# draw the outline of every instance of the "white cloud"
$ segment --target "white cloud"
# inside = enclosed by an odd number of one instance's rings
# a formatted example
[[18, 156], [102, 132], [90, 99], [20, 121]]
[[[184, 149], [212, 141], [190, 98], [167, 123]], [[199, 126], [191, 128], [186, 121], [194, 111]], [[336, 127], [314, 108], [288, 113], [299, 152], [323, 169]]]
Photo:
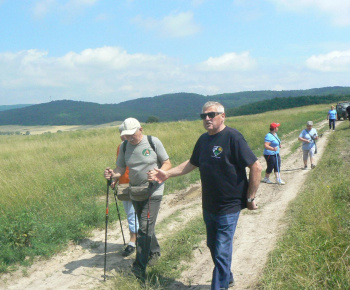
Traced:
[[46, 16], [56, 5], [56, 1], [54, 0], [40, 0], [35, 3], [33, 9], [32, 7], [32, 11], [34, 15], [34, 17], [38, 18], [42, 18]]
[[316, 9], [325, 14], [331, 15], [332, 22], [336, 25], [342, 26], [346, 26], [350, 25], [350, 1], [342, 0], [267, 0], [274, 3], [281, 7], [284, 7], [291, 10], [296, 11], [302, 11], [306, 9]]
[[346, 50], [348, 51], [333, 51], [327, 54], [314, 55], [310, 57], [310, 58], [306, 60], [306, 65], [310, 68], [314, 70], [316, 70], [324, 72], [339, 72], [350, 71], [350, 50]]
[[[155, 93], [155, 87], [158, 82], [165, 83], [177, 73], [176, 62], [162, 55], [130, 54], [118, 47], [102, 47], [94, 49], [87, 49], [79, 53], [70, 52], [61, 57], [50, 57], [47, 52], [35, 50], [22, 51], [15, 53], [0, 53], [0, 96], [18, 95], [29, 98], [38, 94], [43, 95], [50, 95], [56, 98], [76, 99], [80, 97], [87, 99], [91, 98], [95, 100], [101, 98], [101, 102], [106, 102], [109, 97], [117, 95], [122, 96], [120, 101]], [[0, 99], [0, 104], [6, 101]]]
[[182, 12], [180, 13], [173, 13], [159, 20], [160, 19], [149, 18], [145, 19], [140, 16], [134, 18], [134, 23], [138, 24], [140, 27], [156, 31], [163, 36], [177, 38], [190, 36], [195, 34], [200, 31], [200, 26], [195, 23], [194, 18], [192, 12]]
[[[60, 57], [51, 57], [47, 51], [29, 50], [13, 53], [0, 53], [0, 104], [8, 104], [49, 102], [50, 95], [53, 100], [65, 99], [89, 101], [103, 103], [116, 103], [140, 97], [150, 97], [167, 93], [182, 92], [190, 92], [208, 95], [240, 91], [270, 89], [304, 89], [338, 85], [349, 86], [350, 51], [338, 52], [337, 58], [333, 53], [321, 56], [313, 56], [308, 61], [308, 66], [316, 70], [311, 70], [304, 67], [289, 66], [257, 65], [257, 61], [247, 52], [238, 53], [230, 52], [217, 57], [211, 57], [204, 61], [196, 64], [185, 64], [164, 55], [154, 55], [138, 53], [131, 54], [119, 47], [101, 47], [93, 49], [86, 49], [80, 52], [70, 52]], [[346, 63], [347, 67], [342, 67], [340, 63]], [[345, 73], [339, 71], [348, 69]], [[327, 66], [332, 67], [326, 71]]]
[[202, 5], [206, 0], [193, 0], [191, 1], [192, 5], [192, 6], [197, 7]]
[[95, 5], [99, 0], [71, 0], [65, 1], [63, 4], [63, 1], [51, 0], [39, 0], [34, 3], [34, 4], [32, 8], [32, 12], [35, 18], [42, 18], [53, 12], [60, 12], [64, 11], [64, 13], [70, 12], [68, 13], [70, 14], [74, 13], [91, 6]]
[[83, 8], [95, 5], [99, 0], [69, 0], [62, 6], [66, 9], [71, 10], [69, 9]]
[[211, 57], [206, 60], [199, 65], [199, 69], [203, 70], [212, 71], [240, 71], [249, 70], [255, 67], [256, 63], [254, 59], [251, 58], [249, 52], [245, 52], [238, 54], [231, 52], [218, 57]]

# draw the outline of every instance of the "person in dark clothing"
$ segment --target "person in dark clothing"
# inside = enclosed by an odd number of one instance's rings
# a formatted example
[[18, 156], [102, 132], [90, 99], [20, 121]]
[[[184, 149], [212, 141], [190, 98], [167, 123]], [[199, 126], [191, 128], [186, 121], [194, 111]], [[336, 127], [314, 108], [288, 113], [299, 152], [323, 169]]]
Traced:
[[[211, 289], [225, 289], [234, 284], [234, 278], [231, 269], [233, 239], [240, 211], [245, 208], [256, 211], [255, 195], [260, 183], [262, 167], [241, 133], [235, 129], [228, 127], [224, 124], [225, 118], [224, 107], [218, 102], [207, 102], [203, 107], [200, 116], [207, 132], [200, 136], [194, 148], [191, 158], [174, 168], [167, 171], [156, 169], [149, 173], [150, 178], [160, 183], [169, 178], [186, 174], [198, 167], [200, 171], [202, 186], [202, 197], [203, 217], [206, 225], [207, 235], [207, 246], [209, 247], [214, 264]], [[248, 182], [246, 174], [246, 166], [250, 169]]]
[[346, 109], [348, 115], [349, 123], [349, 127], [350, 125], [350, 104]]

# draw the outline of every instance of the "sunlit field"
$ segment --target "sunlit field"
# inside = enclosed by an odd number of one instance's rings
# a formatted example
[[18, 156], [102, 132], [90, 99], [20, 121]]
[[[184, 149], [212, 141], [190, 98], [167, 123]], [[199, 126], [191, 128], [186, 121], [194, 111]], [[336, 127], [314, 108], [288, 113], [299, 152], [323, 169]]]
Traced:
[[[117, 128], [106, 128], [30, 136], [0, 136], [0, 158], [1, 162], [0, 171], [0, 271], [7, 271], [17, 262], [30, 262], [35, 255], [49, 256], [61, 249], [70, 240], [76, 241], [86, 236], [92, 228], [103, 226], [105, 215], [104, 200], [98, 199], [106, 193], [106, 182], [103, 177], [103, 171], [106, 166], [114, 167], [117, 145], [121, 142]], [[295, 131], [295, 139], [308, 120], [318, 121], [325, 119], [329, 105], [319, 105], [288, 110], [271, 112], [263, 114], [228, 118], [225, 124], [240, 130], [257, 156], [262, 155], [264, 135], [268, 132], [270, 122], [281, 122], [279, 136]], [[177, 165], [189, 158], [195, 143], [199, 136], [205, 132], [201, 120], [193, 121], [145, 124], [144, 133], [158, 137], [164, 144], [173, 165]], [[183, 188], [199, 180], [198, 169], [188, 175], [167, 181], [165, 195]], [[111, 220], [117, 216], [111, 213]]]

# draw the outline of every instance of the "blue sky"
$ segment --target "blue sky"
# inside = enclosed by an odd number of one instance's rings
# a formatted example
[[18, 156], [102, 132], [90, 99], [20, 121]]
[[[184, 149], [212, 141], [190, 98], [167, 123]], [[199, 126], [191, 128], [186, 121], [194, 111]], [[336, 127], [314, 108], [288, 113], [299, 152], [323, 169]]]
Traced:
[[350, 1], [338, 0], [176, 0], [170, 1], [138, 0], [0, 0], [0, 105], [41, 103], [56, 100], [65, 99], [103, 103], [116, 103], [142, 97], [150, 97], [167, 93], [188, 92], [208, 95], [243, 91], [305, 89], [328, 86], [350, 86]]

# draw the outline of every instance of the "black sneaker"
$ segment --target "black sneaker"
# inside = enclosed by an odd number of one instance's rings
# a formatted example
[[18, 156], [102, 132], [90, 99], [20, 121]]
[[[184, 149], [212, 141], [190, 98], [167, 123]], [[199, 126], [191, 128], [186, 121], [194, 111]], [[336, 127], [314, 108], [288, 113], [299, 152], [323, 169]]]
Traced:
[[128, 245], [123, 252], [122, 255], [125, 257], [129, 256], [135, 252], [135, 247], [134, 247], [130, 245]]
[[231, 278], [233, 279], [229, 281], [229, 287], [233, 287], [235, 284], [235, 282], [233, 278]]
[[159, 252], [154, 252], [156, 253], [150, 253], [149, 259], [148, 261], [148, 265], [150, 266], [154, 266], [157, 262], [159, 260], [160, 254]]

